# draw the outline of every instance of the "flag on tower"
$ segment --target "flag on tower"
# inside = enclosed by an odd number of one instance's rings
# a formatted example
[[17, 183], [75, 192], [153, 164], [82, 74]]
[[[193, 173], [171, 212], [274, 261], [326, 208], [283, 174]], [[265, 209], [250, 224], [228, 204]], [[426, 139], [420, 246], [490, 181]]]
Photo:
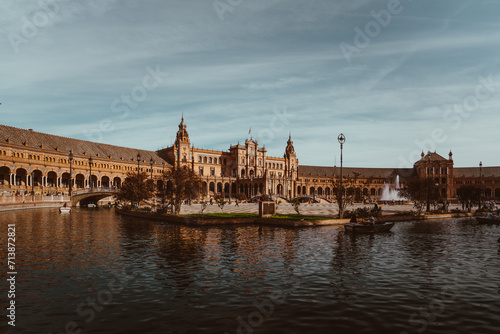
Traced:
[[251, 128], [250, 126], [248, 134], [251, 134]]

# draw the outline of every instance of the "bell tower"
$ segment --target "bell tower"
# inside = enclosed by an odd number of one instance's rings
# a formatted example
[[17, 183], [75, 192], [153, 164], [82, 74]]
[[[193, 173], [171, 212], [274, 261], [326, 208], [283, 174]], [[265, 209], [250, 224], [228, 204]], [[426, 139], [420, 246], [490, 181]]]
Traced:
[[189, 135], [187, 131], [186, 126], [183, 115], [182, 116], [181, 123], [179, 124], [179, 128], [176, 137], [174, 148], [175, 162], [177, 167], [188, 165], [191, 161], [190, 156], [190, 144]]
[[293, 144], [293, 142], [291, 139], [291, 134], [290, 132], [284, 155], [285, 163], [285, 177], [291, 177], [292, 180], [296, 179], [296, 177], [298, 170], [298, 162]]

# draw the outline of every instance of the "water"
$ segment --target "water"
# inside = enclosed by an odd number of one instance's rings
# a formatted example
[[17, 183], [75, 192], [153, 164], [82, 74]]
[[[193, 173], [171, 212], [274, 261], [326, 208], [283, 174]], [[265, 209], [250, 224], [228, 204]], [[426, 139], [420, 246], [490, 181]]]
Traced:
[[[15, 331], [7, 326], [2, 315], [2, 333], [79, 333], [131, 333], [497, 333], [500, 328], [500, 270], [499, 227], [478, 225], [474, 220], [447, 220], [432, 222], [399, 222], [390, 234], [351, 236], [336, 227], [293, 229], [247, 226], [243, 227], [191, 228], [117, 216], [112, 210], [77, 210], [70, 215], [60, 215], [54, 208], [0, 213], [2, 259], [6, 259], [5, 248], [7, 223], [16, 223], [18, 275], [16, 296], [17, 318]], [[5, 313], [7, 283], [1, 283], [0, 302]]]
[[404, 200], [404, 198], [400, 197], [399, 194], [398, 190], [400, 189], [400, 182], [399, 175], [397, 175], [396, 178], [395, 188], [391, 188], [389, 184], [385, 183], [384, 188], [382, 192], [381, 199], [382, 201], [399, 200]]

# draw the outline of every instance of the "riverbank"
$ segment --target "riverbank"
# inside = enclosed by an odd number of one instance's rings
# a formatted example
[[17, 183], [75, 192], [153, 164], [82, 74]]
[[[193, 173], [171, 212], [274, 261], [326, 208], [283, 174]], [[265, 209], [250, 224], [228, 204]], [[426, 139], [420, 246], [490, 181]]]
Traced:
[[0, 205], [0, 212], [18, 210], [23, 210], [36, 209], [43, 208], [60, 207], [67, 203], [69, 204], [71, 202], [67, 202], [63, 201], [64, 202], [38, 202], [24, 203], [8, 204], [4, 204]]
[[288, 227], [304, 227], [317, 226], [338, 225], [342, 225], [349, 221], [349, 219], [328, 219], [324, 217], [317, 217], [317, 219], [310, 217], [306, 219], [298, 219], [276, 218], [272, 217], [266, 218], [259, 218], [258, 215], [246, 215], [246, 217], [239, 217], [236, 215], [230, 215], [226, 217], [213, 217], [208, 214], [192, 216], [188, 215], [181, 215], [177, 216], [173, 215], [167, 215], [154, 213], [133, 211], [125, 210], [116, 208], [115, 211], [119, 214], [132, 217], [156, 220], [172, 223], [195, 226], [239, 225], [251, 224], [264, 225], [268, 225]]
[[[322, 226], [343, 225], [351, 220], [349, 219], [343, 219], [323, 217], [317, 217], [317, 220], [312, 217], [304, 217], [304, 220], [299, 217], [289, 218], [279, 216], [264, 218], [260, 218], [256, 215], [247, 214], [242, 216], [237, 214], [224, 216], [202, 215], [168, 215], [146, 212], [124, 210], [122, 209], [114, 209], [119, 214], [137, 218], [150, 219], [164, 222], [187, 225], [188, 226], [209, 226], [232, 225], [243, 225], [247, 224], [258, 225], [265, 225], [287, 227], [309, 227]], [[475, 215], [471, 213], [452, 213], [448, 214], [440, 214], [415, 216], [409, 215], [387, 215], [376, 218], [380, 222], [396, 222], [422, 220], [442, 219], [449, 218], [474, 217]]]

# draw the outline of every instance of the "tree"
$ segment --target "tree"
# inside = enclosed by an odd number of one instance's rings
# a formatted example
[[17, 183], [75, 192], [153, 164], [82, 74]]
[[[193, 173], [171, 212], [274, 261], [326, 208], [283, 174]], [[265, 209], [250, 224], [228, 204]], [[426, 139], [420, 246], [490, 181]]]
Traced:
[[481, 193], [481, 188], [477, 186], [473, 185], [466, 185], [457, 189], [457, 195], [460, 201], [467, 204], [468, 211], [470, 212], [473, 205], [480, 205]]
[[182, 167], [174, 167], [164, 173], [164, 178], [172, 182], [172, 187], [167, 187], [164, 193], [164, 201], [167, 201], [172, 206], [174, 215], [180, 213], [181, 204], [186, 200], [192, 200], [202, 195], [201, 179], [189, 167], [184, 166]]
[[340, 180], [334, 181], [333, 189], [338, 207], [339, 213], [339, 218], [342, 219], [345, 211], [348, 205], [353, 204], [357, 193], [361, 192], [362, 188], [362, 185], [357, 185], [357, 181], [359, 177], [360, 173], [354, 173], [353, 176], [349, 175], [343, 178], [341, 186]]
[[154, 182], [149, 178], [147, 173], [141, 173], [129, 172], [126, 179], [117, 195], [117, 199], [132, 203], [136, 202], [139, 203], [139, 202], [152, 197], [154, 192]]
[[430, 203], [439, 199], [438, 189], [433, 179], [429, 178], [421, 178], [417, 176], [407, 180], [404, 188], [398, 189], [398, 193], [400, 197], [405, 198], [414, 202], [414, 206], [417, 210], [417, 213], [420, 214], [423, 210], [425, 203], [426, 205], [426, 210], [430, 211]]
[[223, 212], [224, 207], [227, 202], [225, 200], [222, 194], [218, 194], [214, 196], [214, 199], [219, 207], [222, 211]]
[[300, 215], [300, 211], [299, 207], [301, 203], [299, 199], [297, 198], [296, 198], [292, 200], [291, 203], [294, 209], [298, 215]]

